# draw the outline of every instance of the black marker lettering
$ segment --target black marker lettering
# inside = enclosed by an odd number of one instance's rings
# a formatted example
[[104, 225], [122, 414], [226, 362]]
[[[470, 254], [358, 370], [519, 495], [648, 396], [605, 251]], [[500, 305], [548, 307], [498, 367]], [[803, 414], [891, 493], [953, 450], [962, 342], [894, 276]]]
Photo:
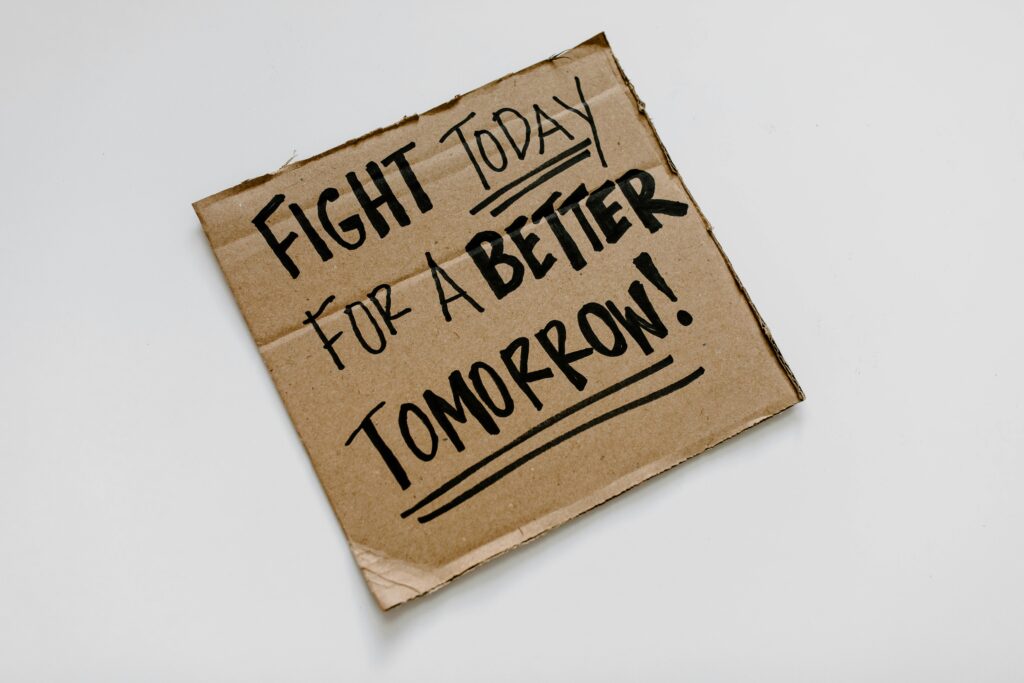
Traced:
[[[560, 132], [566, 136], [569, 141], [573, 140], [574, 136], [553, 118], [549, 115], [538, 105], [534, 103], [533, 107], [536, 119], [538, 140], [539, 142], [539, 154], [543, 155], [545, 147], [544, 138], [554, 134]], [[543, 127], [546, 120], [550, 125], [548, 128]]]
[[631, 225], [630, 221], [626, 217], [616, 218], [615, 214], [622, 210], [622, 206], [617, 201], [606, 205], [605, 200], [614, 189], [616, 184], [609, 180], [590, 193], [586, 201], [587, 207], [590, 211], [609, 244], [614, 244], [622, 237]]
[[298, 278], [299, 270], [295, 263], [287, 254], [288, 249], [298, 236], [295, 232], [289, 232], [282, 240], [278, 240], [267, 224], [269, 218], [285, 200], [285, 195], [279, 194], [274, 196], [254, 218], [252, 222], [256, 227], [292, 278]]
[[[613, 357], [622, 355], [627, 349], [627, 342], [611, 313], [603, 306], [595, 302], [589, 302], [579, 309], [578, 316], [578, 325], [584, 338], [594, 350], [603, 355]], [[599, 320], [612, 332], [612, 342], [610, 346], [605, 343], [593, 328], [591, 321], [592, 317]]]
[[[500, 234], [492, 231], [482, 231], [473, 237], [465, 248], [499, 301], [513, 291], [522, 283], [524, 272], [524, 265], [515, 257], [504, 253], [503, 239]], [[503, 277], [498, 269], [500, 265], [509, 269], [508, 277]], [[489, 245], [489, 250], [485, 250], [484, 245]]]
[[[521, 160], [525, 159], [526, 154], [529, 144], [531, 133], [531, 127], [528, 119], [515, 109], [506, 107], [494, 111], [493, 119], [499, 126], [508, 140], [518, 159]], [[523, 124], [524, 132], [524, 137], [521, 146], [517, 144], [502, 115], [509, 112]]]
[[321, 259], [325, 262], [331, 259], [333, 255], [326, 243], [316, 231], [311, 223], [306, 216], [301, 206], [296, 203], [290, 203], [288, 208], [292, 213], [294, 217], [309, 240], [316, 250]]
[[381, 436], [372, 420], [373, 414], [386, 405], [383, 401], [369, 411], [357, 427], [346, 440], [344, 446], [349, 446], [360, 432], [364, 432], [384, 461], [394, 478], [403, 490], [409, 488], [410, 482], [405, 470], [393, 452]]
[[[507, 168], [508, 162], [507, 156], [502, 146], [493, 133], [487, 130], [479, 130], [474, 133], [480, 157], [492, 171], [500, 172]], [[491, 160], [490, 156], [485, 149], [483, 142], [485, 136], [489, 139], [492, 145], [497, 151], [500, 156], [500, 163], [496, 164]]]
[[335, 344], [342, 335], [342, 330], [330, 337], [326, 335], [318, 322], [318, 318], [322, 315], [325, 310], [336, 297], [332, 295], [326, 298], [315, 313], [306, 310], [306, 317], [303, 321], [303, 325], [310, 323], [321, 341], [324, 348], [328, 351], [338, 370], [343, 370], [345, 367], [334, 347]]
[[[438, 449], [438, 436], [430, 420], [420, 407], [412, 403], [403, 403], [400, 408], [398, 420], [401, 433], [406, 444], [416, 457], [423, 461], [429, 461], [433, 459]], [[429, 436], [430, 446], [428, 450], [422, 450], [412, 435], [409, 425], [408, 417], [410, 413], [414, 414], [424, 427]]]
[[327, 204], [335, 201], [341, 196], [337, 188], [329, 187], [322, 191], [317, 204], [318, 214], [322, 227], [333, 240], [346, 249], [353, 250], [361, 246], [365, 239], [365, 228], [361, 217], [357, 214], [347, 217], [338, 224], [343, 233], [355, 232], [355, 238], [353, 242], [347, 242], [335, 228], [327, 212]]
[[534, 277], [540, 279], [544, 277], [557, 260], [550, 252], [539, 261], [534, 253], [536, 246], [540, 239], [534, 232], [523, 236], [522, 231], [528, 222], [524, 215], [515, 219], [510, 227], [506, 231], [523, 256], [523, 259], [529, 267]]
[[653, 349], [645, 333], [646, 332], [658, 338], [666, 338], [668, 331], [650, 300], [643, 285], [640, 281], [633, 281], [629, 287], [628, 292], [646, 317], [642, 317], [632, 308], [627, 306], [623, 311], [613, 302], [607, 301], [606, 306], [618, 322], [637, 343], [645, 355], [652, 353]]
[[[481, 361], [472, 364], [469, 374], [469, 378], [477, 395], [497, 417], [507, 417], [513, 412], [514, 404], [512, 397], [505, 383], [497, 372], [488, 364]], [[494, 399], [484, 383], [482, 373], [489, 377], [492, 384], [500, 397], [502, 402], [500, 407], [495, 403]]]
[[596, 150], [603, 168], [608, 166], [604, 157], [595, 119], [588, 103], [584, 96], [580, 79], [579, 77], [575, 77], [575, 83], [577, 92], [583, 111], [580, 111], [575, 108], [570, 106], [557, 97], [553, 97], [553, 100], [567, 110], [575, 114], [583, 119], [587, 122], [591, 129]]
[[561, 195], [561, 192], [555, 192], [532, 214], [532, 220], [534, 224], [545, 221], [560, 244], [574, 270], [580, 270], [587, 265], [587, 261], [582, 255], [575, 241], [570, 235], [555, 212], [554, 204]]
[[570, 211], [572, 211], [585, 235], [586, 235], [594, 251], [599, 252], [603, 250], [604, 246], [586, 216], [580, 204], [584, 201], [589, 194], [584, 184], [580, 184], [566, 199], [560, 206], [558, 210], [559, 214], [564, 216]]
[[386, 236], [390, 229], [387, 221], [378, 208], [386, 203], [399, 226], [407, 226], [411, 222], [408, 215], [387, 182], [377, 163], [369, 162], [366, 166], [366, 170], [380, 194], [377, 198], [370, 198], [358, 176], [353, 172], [347, 173], [345, 177], [363, 210], [380, 237]]
[[530, 343], [526, 337], [519, 337], [514, 340], [504, 349], [499, 354], [512, 379], [537, 410], [542, 410], [543, 404], [529, 385], [535, 382], [555, 376], [551, 369], [546, 367], [538, 370], [529, 370], [528, 363]]
[[411, 142], [382, 159], [383, 165], [388, 166], [394, 163], [398, 168], [407, 187], [412, 195], [417, 206], [421, 213], [426, 213], [433, 208], [431, 200], [419, 182], [411, 166], [404, 155], [415, 147], [415, 143]]
[[431, 390], [424, 392], [423, 397], [433, 417], [445, 432], [458, 452], [464, 451], [465, 446], [451, 420], [464, 424], [468, 421], [467, 409], [489, 434], [498, 434], [500, 430], [488, 411], [468, 386], [459, 370], [449, 374], [449, 384], [452, 394], [451, 402], [442, 398]]
[[[563, 322], [557, 319], [550, 322], [534, 336], [556, 365], [577, 390], [582, 390], [588, 383], [587, 378], [572, 367], [572, 363], [576, 362], [593, 354], [593, 348], [588, 348], [571, 351], [566, 351], [566, 328]], [[553, 331], [556, 339], [552, 341], [550, 337]]]
[[463, 119], [446, 131], [439, 140], [439, 143], [443, 143], [449, 136], [453, 132], [455, 132], [467, 156], [471, 162], [481, 182], [484, 189], [490, 189], [488, 182], [480, 167], [479, 163], [473, 154], [471, 147], [461, 127], [475, 116], [475, 112], [472, 112]]
[[[654, 214], [663, 214], [671, 216], [682, 216], [686, 215], [688, 207], [686, 203], [665, 199], [654, 199], [655, 181], [652, 175], [642, 170], [634, 169], [627, 172], [616, 181], [622, 193], [643, 224], [652, 234], [662, 227], [661, 221], [656, 218]], [[639, 180], [640, 185], [638, 190], [633, 184], [633, 180]]]
[[[383, 352], [386, 347], [387, 341], [383, 331], [370, 311], [361, 301], [357, 301], [346, 306], [344, 310], [357, 339], [364, 349], [368, 352], [375, 355]], [[377, 346], [371, 345], [364, 336], [359, 325], [356, 320], [354, 312], [357, 308], [363, 312], [372, 325], [377, 337]]]
[[[407, 307], [396, 312], [392, 313], [392, 291], [391, 286], [385, 283], [379, 285], [371, 291], [368, 297], [374, 305], [391, 334], [393, 335], [397, 334], [397, 330], [392, 322], [411, 312], [412, 309]], [[385, 298], [383, 302], [378, 298], [382, 292]]]
[[[463, 297], [476, 310], [481, 313], [485, 310], [467, 291], [457, 284], [445, 270], [435, 262], [430, 253], [426, 251], [425, 256], [432, 275], [444, 318], [446, 322], [451, 322], [452, 319], [448, 304]], [[451, 296], [447, 296], [441, 282], [442, 278], [457, 293]]]

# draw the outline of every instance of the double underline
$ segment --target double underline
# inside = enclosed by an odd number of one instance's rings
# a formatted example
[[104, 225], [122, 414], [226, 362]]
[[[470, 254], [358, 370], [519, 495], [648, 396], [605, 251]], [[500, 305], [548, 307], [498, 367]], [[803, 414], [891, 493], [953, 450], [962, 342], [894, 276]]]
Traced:
[[590, 149], [586, 149], [593, 142], [588, 138], [554, 156], [527, 173], [494, 191], [471, 209], [469, 213], [475, 215], [509, 192], [519, 188], [490, 210], [490, 215], [497, 216], [523, 196], [591, 155]]
[[[421, 524], [428, 522], [459, 506], [496, 483], [530, 461], [566, 441], [605, 422], [684, 388], [703, 375], [705, 371], [703, 367], [699, 367], [688, 375], [648, 394], [602, 413], [530, 450], [439, 506], [416, 517]], [[460, 472], [401, 513], [403, 519], [419, 512], [450, 492], [485, 467], [518, 446], [580, 411], [641, 381], [670, 366], [675, 360], [669, 355], [638, 372], [572, 405], [539, 423]], [[523, 196], [580, 162], [591, 156], [590, 146], [593, 142], [588, 138], [554, 156], [530, 171], [494, 191], [469, 210], [470, 215], [475, 215], [497, 202], [490, 210], [490, 215], [496, 217]]]
[[[570, 430], [559, 435], [532, 449], [438, 507], [417, 517], [418, 522], [425, 523], [440, 516], [462, 504], [488, 488], [530, 461], [562, 443], [609, 420], [680, 390], [702, 376], [705, 371], [703, 367], [699, 367], [688, 375], [648, 394], [602, 413]], [[478, 471], [523, 443], [576, 413], [649, 377], [671, 365], [675, 360], [669, 355], [638, 372], [574, 404], [527, 430], [506, 444], [466, 468], [401, 513], [401, 517], [406, 518], [420, 511], [457, 487]]]

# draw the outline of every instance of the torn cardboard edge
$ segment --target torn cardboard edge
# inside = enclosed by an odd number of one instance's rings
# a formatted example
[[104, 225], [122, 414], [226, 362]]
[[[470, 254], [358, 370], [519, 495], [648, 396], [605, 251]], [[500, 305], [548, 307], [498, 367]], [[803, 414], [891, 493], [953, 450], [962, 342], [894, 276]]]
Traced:
[[[635, 88], [623, 69], [605, 33], [601, 32], [574, 47], [566, 49], [541, 61], [519, 70], [511, 72], [471, 90], [471, 92], [497, 84], [513, 76], [524, 75], [538, 68], [545, 63], [554, 62], [571, 50], [590, 45], [606, 47], [611, 55], [617, 72], [629, 89], [629, 93], [648, 129], [658, 144], [662, 155], [668, 167], [684, 188], [721, 256], [727, 265], [735, 282], [759, 324], [767, 341], [798, 395], [800, 402], [806, 397], [789, 365], [785, 360], [767, 325], [757, 309], [716, 237], [710, 222], [689, 189], [668, 152], [642, 100], [638, 97]], [[200, 209], [215, 202], [261, 185], [283, 173], [295, 169], [344, 149], [364, 140], [393, 129], [427, 114], [440, 113], [457, 105], [465, 95], [458, 94], [447, 101], [423, 112], [403, 117], [398, 121], [358, 136], [327, 150], [301, 160], [287, 162], [275, 171], [243, 181], [232, 187], [194, 202], [192, 205], [202, 225], [203, 221]], [[210, 234], [203, 223], [204, 231], [213, 250], [217, 248], [210, 239]]]
[[[370, 557], [373, 562], [387, 565], [390, 571], [403, 576], [404, 581], [391, 580], [384, 574], [357, 564], [369, 584], [378, 588], [370, 591], [381, 610], [387, 611], [420, 597], [431, 594], [490, 561], [559, 529], [568, 522], [613, 500], [633, 489], [676, 467], [697, 457], [771, 418], [785, 412], [805, 399], [802, 392], [798, 401], [775, 412], [758, 418], [729, 435], [706, 446], [702, 450], [680, 459], [670, 456], [632, 472], [593, 494], [552, 512], [463, 556], [446, 566], [432, 571], [417, 567], [414, 572], [407, 569], [404, 562], [382, 557], [363, 546], [349, 542], [355, 556]], [[417, 586], [413, 585], [423, 577], [448, 576], [433, 583]]]
[[[511, 77], [524, 75], [558, 59], [570, 50], [591, 45], [607, 49], [618, 75], [629, 91], [629, 96], [645, 126], [656, 142], [668, 170], [681, 184], [755, 320], [776, 361], [794, 390], [797, 400], [792, 404], [740, 426], [726, 436], [712, 438], [705, 447], [687, 456], [669, 455], [630, 472], [610, 484], [528, 523], [514, 531], [477, 547], [440, 567], [407, 566], [405, 561], [383, 556], [364, 545], [348, 540], [354, 556], [372, 594], [380, 607], [387, 610], [446, 585], [454, 579], [493, 558], [503, 554], [604, 503], [645, 481], [689, 459], [804, 400], [805, 395], [779, 349], [767, 325], [756, 308], [717, 239], [707, 218], [690, 192], [669, 155], [644, 105], [621, 66], [603, 32], [576, 46], [535, 64], [493, 80], [477, 89], [493, 86]], [[464, 96], [460, 94], [444, 103], [422, 113], [404, 117], [393, 124], [376, 129], [311, 157], [287, 164], [273, 172], [247, 180], [232, 187], [193, 203], [212, 248], [216, 251], [208, 226], [203, 222], [202, 209], [216, 202], [259, 186], [278, 176], [429, 114], [440, 113], [457, 105]], [[235, 298], [240, 300], [222, 262], [217, 260]], [[261, 349], [260, 355], [277, 385], [278, 379]], [[282, 400], [294, 426], [297, 422], [282, 394]], [[344, 532], [344, 525], [337, 508], [331, 505]], [[318, 478], [329, 500], [330, 494], [318, 472]], [[305, 449], [310, 452], [301, 433], [296, 429]], [[241, 310], [251, 331], [246, 311]]]
[[[424, 115], [440, 113], [457, 105], [465, 94], [457, 94], [446, 102], [419, 113], [406, 116], [395, 122], [358, 136], [327, 150], [297, 161], [287, 163], [276, 170], [244, 181], [232, 187], [199, 200], [191, 204], [199, 215], [199, 209], [220, 200], [259, 186], [284, 172], [300, 168], [309, 163], [330, 155], [374, 136], [397, 128]], [[596, 45], [611, 48], [603, 31], [571, 49], [567, 49], [522, 69], [512, 72], [472, 89], [472, 92], [494, 85], [511, 77], [526, 74], [549, 62], [553, 62], [571, 50], [589, 45]]]

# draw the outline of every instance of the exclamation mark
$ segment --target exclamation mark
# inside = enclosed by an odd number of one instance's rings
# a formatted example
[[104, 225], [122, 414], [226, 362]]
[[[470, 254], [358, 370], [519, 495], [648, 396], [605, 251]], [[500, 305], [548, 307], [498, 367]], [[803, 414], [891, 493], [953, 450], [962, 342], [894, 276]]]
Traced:
[[[632, 260], [638, 270], [660, 291], [672, 302], [678, 302], [677, 296], [669, 286], [654, 263], [652, 258], [649, 253], [643, 252]], [[684, 326], [689, 326], [693, 321], [693, 317], [688, 311], [680, 309], [677, 313], [676, 317], [679, 323]]]

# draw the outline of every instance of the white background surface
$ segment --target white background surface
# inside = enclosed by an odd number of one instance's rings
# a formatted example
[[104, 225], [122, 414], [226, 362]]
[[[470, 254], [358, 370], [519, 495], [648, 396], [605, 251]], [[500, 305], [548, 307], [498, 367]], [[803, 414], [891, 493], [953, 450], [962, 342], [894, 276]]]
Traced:
[[[254, 6], [195, 3], [46, 5], [25, 2], [0, 9], [0, 610], [0, 678], [6, 681], [509, 680], [1003, 681], [1024, 678], [1024, 428], [1022, 424], [1022, 191], [1024, 187], [1024, 14], [1021, 3], [637, 3], [395, 6], [391, 3]], [[396, 120], [581, 42], [605, 29], [670, 151], [807, 392], [807, 402], [435, 593], [385, 615], [374, 604], [189, 206], [196, 199]]]

